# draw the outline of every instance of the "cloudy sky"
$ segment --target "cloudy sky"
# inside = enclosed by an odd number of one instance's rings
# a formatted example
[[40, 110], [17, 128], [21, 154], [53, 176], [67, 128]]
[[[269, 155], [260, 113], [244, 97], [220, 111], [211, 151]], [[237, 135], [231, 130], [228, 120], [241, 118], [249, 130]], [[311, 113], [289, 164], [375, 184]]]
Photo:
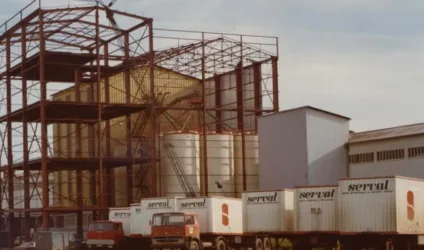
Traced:
[[[420, 122], [424, 122], [424, 113], [420, 108], [424, 103], [424, 98], [420, 98], [424, 90], [424, 0], [409, 0], [407, 5], [401, 0], [252, 0], [118, 0], [114, 8], [154, 18], [156, 27], [267, 35], [279, 36], [280, 56], [279, 73], [281, 110], [305, 105], [309, 105], [335, 112], [352, 118], [351, 129], [359, 131]], [[30, 0], [1, 0], [0, 19], [4, 20], [25, 5]], [[63, 6], [76, 1], [70, 0], [41, 0], [45, 6]]]

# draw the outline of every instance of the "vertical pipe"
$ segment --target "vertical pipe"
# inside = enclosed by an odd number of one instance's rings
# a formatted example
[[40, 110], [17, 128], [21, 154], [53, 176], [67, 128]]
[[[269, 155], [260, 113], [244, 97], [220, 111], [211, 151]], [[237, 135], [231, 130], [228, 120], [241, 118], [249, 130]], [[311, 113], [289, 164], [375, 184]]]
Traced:
[[[29, 159], [28, 144], [28, 124], [26, 120], [25, 112], [22, 113], [23, 133], [23, 158], [24, 180], [24, 208], [29, 210], [30, 206], [30, 199], [31, 199], [30, 195], [29, 172], [28, 163]], [[25, 69], [26, 53], [26, 26], [22, 26], [21, 31], [21, 58], [22, 72], [21, 70], [22, 78], [22, 104], [24, 110], [27, 106], [27, 82]], [[25, 211], [24, 236], [26, 241], [30, 241], [30, 213]]]
[[[99, 169], [99, 181], [100, 183], [99, 188], [100, 192], [99, 193], [100, 205], [101, 209], [105, 207], [104, 183], [104, 179], [105, 175], [103, 167], [103, 153], [101, 149], [103, 145], [102, 144], [102, 116], [101, 93], [101, 78], [100, 55], [100, 41], [99, 18], [99, 6], [97, 6], [95, 15], [96, 23], [96, 55], [97, 77], [96, 86], [98, 110], [98, 118], [97, 139], [98, 147]], [[102, 212], [102, 218], [105, 218], [106, 216], [104, 212]]]
[[154, 84], [155, 84], [154, 79], [154, 57], [153, 34], [153, 19], [150, 19], [149, 26], [149, 46], [150, 60], [149, 64], [150, 86], [151, 113], [152, 114], [151, 119], [151, 128], [152, 142], [151, 146], [152, 150], [151, 164], [152, 168], [152, 192], [155, 197], [157, 194], [157, 156], [156, 143], [157, 131], [156, 102], [156, 98]]
[[[8, 191], [9, 202], [8, 206], [10, 210], [14, 208], [14, 186], [13, 181], [14, 171], [12, 170], [13, 160], [12, 128], [12, 124], [9, 117], [12, 111], [12, 101], [11, 103], [12, 98], [10, 69], [11, 67], [11, 45], [10, 38], [9, 35], [6, 39], [6, 72], [7, 70], [6, 77], [7, 113], [8, 117], [7, 122], [7, 167]], [[9, 245], [13, 247], [14, 245], [14, 238], [15, 234], [14, 225], [14, 212], [8, 214], [9, 238]]]
[[40, 90], [41, 94], [40, 109], [41, 135], [41, 158], [42, 164], [41, 168], [42, 174], [42, 203], [43, 207], [42, 218], [42, 228], [47, 230], [48, 226], [49, 213], [43, 209], [50, 207], [49, 206], [49, 187], [47, 159], [47, 149], [48, 145], [47, 136], [46, 110], [45, 103], [46, 105], [46, 87], [45, 72], [44, 68], [45, 64], [45, 48], [44, 31], [43, 10], [40, 9], [39, 20], [39, 27], [40, 49], [39, 68], [40, 66]]
[[[73, 158], [73, 154], [72, 147], [73, 149], [72, 140], [73, 135], [72, 130], [72, 126], [69, 122], [66, 125], [66, 154], [67, 158]], [[72, 170], [66, 170], [67, 176], [67, 182], [66, 180], [67, 186], [67, 202], [68, 206], [72, 206], [76, 204], [72, 204], [73, 192], [73, 180], [72, 176], [73, 172]], [[71, 96], [70, 94], [65, 97], [66, 102], [70, 102], [72, 101]]]
[[[82, 238], [83, 234], [83, 215], [82, 211], [83, 203], [83, 192], [82, 188], [83, 184], [82, 177], [82, 171], [79, 167], [76, 171], [76, 201], [78, 210], [77, 213], [77, 235]], [[82, 148], [81, 142], [82, 144], [81, 137], [81, 125], [80, 121], [76, 121], [76, 158], [82, 158], [81, 146]], [[75, 91], [75, 100], [78, 104], [81, 100], [80, 95], [80, 69], [75, 69], [75, 85], [74, 89]]]
[[[113, 169], [109, 168], [106, 169], [106, 174], [109, 179], [107, 187], [107, 192], [108, 196], [107, 203], [108, 206], [113, 206], [114, 204], [114, 189], [115, 183], [114, 178]], [[106, 155], [107, 157], [111, 157], [111, 135], [110, 122], [108, 119], [105, 123], [106, 143]], [[109, 77], [106, 77], [104, 81], [105, 81], [105, 103], [109, 103], [110, 101], [110, 84]], [[109, 52], [109, 47], [107, 43], [105, 43], [104, 46], [104, 57], [105, 55], [104, 63], [107, 68], [109, 65], [109, 58], [108, 60]]]
[[208, 155], [207, 142], [206, 121], [206, 113], [207, 115], [206, 106], [206, 100], [205, 79], [205, 49], [204, 38], [204, 34], [202, 31], [202, 56], [201, 60], [202, 80], [202, 120], [203, 144], [203, 148], [204, 178], [204, 188], [205, 196], [208, 196], [209, 192], [208, 181]]
[[278, 76], [278, 58], [276, 57], [272, 57], [272, 73], [273, 91], [273, 106], [274, 112], [278, 112], [279, 110], [279, 95]]
[[[133, 182], [132, 184], [133, 176], [133, 168], [132, 164], [126, 165], [126, 173], [127, 181], [126, 179], [127, 187], [127, 206], [131, 205], [133, 198]], [[127, 148], [126, 157], [131, 158], [132, 156], [131, 127], [131, 116], [127, 114], [126, 119], [126, 136], [127, 134], [126, 142]], [[126, 104], [131, 104], [131, 87], [130, 68], [124, 72], [125, 96]], [[124, 38], [125, 60], [129, 62], [130, 56], [130, 47], [129, 34], [125, 34]]]

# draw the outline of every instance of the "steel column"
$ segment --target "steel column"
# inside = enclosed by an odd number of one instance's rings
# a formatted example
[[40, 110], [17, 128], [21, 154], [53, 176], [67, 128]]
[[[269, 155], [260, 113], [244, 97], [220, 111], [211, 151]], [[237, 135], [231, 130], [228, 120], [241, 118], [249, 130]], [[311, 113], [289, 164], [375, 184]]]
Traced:
[[[214, 76], [215, 88], [215, 107], [217, 108], [221, 108], [222, 91], [221, 84], [221, 77], [220, 75], [216, 75]], [[222, 111], [220, 110], [216, 110], [216, 122], [217, 120], [216, 128], [216, 132], [220, 133], [221, 132], [223, 131], [222, 116]]]
[[[100, 53], [100, 49], [101, 43], [100, 45], [99, 14], [99, 7], [98, 5], [95, 12], [96, 34], [96, 55], [97, 77], [96, 86], [98, 109], [98, 120], [97, 125], [98, 123], [97, 134], [98, 153], [99, 161], [99, 188], [100, 192], [99, 193], [100, 207], [104, 208], [106, 203], [105, 200], [105, 187], [104, 183], [105, 179], [105, 174], [103, 164], [103, 152], [102, 148], [103, 144], [102, 135], [102, 121], [101, 88], [101, 76]], [[101, 214], [101, 218], [107, 218], [106, 214], [102, 210]]]
[[[114, 189], [115, 183], [113, 169], [109, 168], [106, 169], [106, 174], [109, 180], [109, 185], [106, 186], [108, 196], [107, 203], [108, 206], [114, 206], [114, 193], [115, 187]], [[111, 129], [110, 122], [108, 119], [105, 123], [106, 145], [106, 156], [108, 157], [112, 157], [111, 152]], [[105, 102], [108, 103], [110, 102], [110, 84], [109, 77], [106, 77], [104, 81], [105, 87], [104, 85], [105, 91]], [[109, 44], [105, 42], [104, 47], [104, 62], [106, 67], [109, 66]]]
[[203, 143], [203, 148], [204, 178], [204, 190], [205, 196], [208, 196], [209, 192], [208, 181], [208, 158], [207, 139], [206, 122], [207, 124], [206, 117], [207, 113], [206, 106], [206, 100], [205, 79], [205, 45], [204, 34], [202, 31], [202, 56], [201, 61], [202, 81], [201, 79], [202, 87], [202, 121]]
[[272, 73], [273, 91], [273, 106], [274, 112], [278, 112], [279, 110], [279, 95], [278, 76], [278, 58], [276, 57], [272, 57]]
[[[9, 209], [14, 209], [14, 172], [12, 169], [13, 161], [12, 124], [8, 117], [7, 122], [7, 164], [8, 194], [9, 201], [8, 204]], [[11, 60], [10, 37], [7, 37], [6, 40], [6, 77], [7, 113], [8, 116], [12, 113], [12, 88], [10, 72], [11, 66]], [[9, 211], [8, 216], [9, 245], [10, 247], [14, 247], [15, 230], [14, 225], [14, 213]]]
[[[254, 79], [253, 86], [254, 84], [254, 109], [259, 110], [263, 109], [262, 108], [262, 92], [261, 94], [262, 87], [261, 82], [262, 84], [261, 64], [257, 63], [253, 65]], [[261, 116], [263, 112], [259, 111], [255, 113], [255, 130], [257, 133], [257, 117]]]
[[[128, 206], [132, 203], [133, 199], [133, 165], [126, 165], [126, 173], [127, 181], [126, 179], [127, 187], [127, 204]], [[127, 148], [126, 155], [128, 157], [133, 157], [132, 153], [132, 142], [131, 137], [132, 139], [131, 128], [131, 116], [127, 114], [125, 123], [126, 127], [126, 136], [127, 134], [126, 143]], [[125, 97], [126, 104], [131, 104], [131, 87], [130, 68], [124, 72]], [[125, 60], [130, 60], [130, 49], [129, 34], [125, 34], [124, 39]], [[143, 82], [140, 84], [144, 84]]]
[[152, 150], [151, 154], [151, 164], [152, 168], [151, 169], [153, 178], [152, 179], [152, 194], [156, 197], [158, 188], [157, 185], [157, 152], [156, 148], [157, 132], [156, 128], [157, 124], [156, 105], [156, 98], [154, 84], [155, 84], [154, 77], [154, 60], [155, 54], [154, 56], [153, 35], [153, 19], [150, 19], [148, 25], [149, 25], [148, 29], [149, 35], [149, 52], [150, 56], [149, 61], [149, 67], [150, 87], [151, 117], [151, 129], [152, 141], [151, 146]]
[[[30, 172], [27, 164], [29, 160], [28, 139], [28, 124], [25, 116], [25, 112], [22, 113], [23, 135], [23, 159], [24, 181], [24, 209], [30, 209], [30, 199], [31, 201], [30, 192], [30, 187], [29, 178]], [[25, 69], [26, 53], [26, 27], [22, 25], [21, 32], [21, 52], [22, 72], [21, 70], [22, 78], [22, 106], [24, 110], [27, 106], [27, 82]], [[26, 241], [30, 241], [30, 213], [25, 211], [24, 236]]]
[[[82, 177], [82, 170], [77, 168], [76, 173], [76, 203], [78, 209], [83, 209], [83, 192], [82, 188], [83, 184]], [[81, 124], [78, 120], [76, 123], [76, 158], [82, 158], [81, 146], [82, 148], [81, 142], [82, 144], [81, 137]], [[80, 93], [80, 70], [75, 68], [75, 87], [74, 85], [75, 101], [77, 102], [81, 102]], [[77, 235], [82, 238], [83, 235], [83, 215], [82, 211], [77, 211]]]
[[46, 113], [46, 109], [45, 105], [47, 92], [46, 90], [45, 69], [44, 70], [45, 64], [45, 44], [44, 35], [43, 10], [40, 10], [39, 19], [39, 26], [40, 48], [39, 66], [40, 68], [40, 90], [41, 94], [40, 107], [41, 138], [41, 158], [42, 164], [41, 169], [42, 173], [42, 202], [43, 206], [42, 219], [42, 229], [48, 229], [48, 225], [49, 213], [43, 209], [50, 207], [49, 206], [49, 178], [48, 167], [47, 156], [48, 158], [47, 149], [48, 145], [47, 132]]

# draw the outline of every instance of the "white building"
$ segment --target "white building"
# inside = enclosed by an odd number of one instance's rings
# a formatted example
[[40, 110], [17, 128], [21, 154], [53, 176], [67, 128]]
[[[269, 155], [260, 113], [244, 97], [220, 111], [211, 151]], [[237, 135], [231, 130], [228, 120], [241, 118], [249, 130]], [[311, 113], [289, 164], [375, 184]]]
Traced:
[[377, 130], [357, 133], [352, 133], [349, 144], [349, 176], [353, 178], [360, 177], [399, 175], [424, 179], [424, 123]]
[[259, 154], [259, 188], [265, 190], [287, 188], [291, 188], [302, 185], [329, 185], [336, 184], [339, 178], [347, 177], [348, 171], [347, 145], [349, 137], [349, 118], [322, 110], [307, 106], [268, 115], [258, 118]]

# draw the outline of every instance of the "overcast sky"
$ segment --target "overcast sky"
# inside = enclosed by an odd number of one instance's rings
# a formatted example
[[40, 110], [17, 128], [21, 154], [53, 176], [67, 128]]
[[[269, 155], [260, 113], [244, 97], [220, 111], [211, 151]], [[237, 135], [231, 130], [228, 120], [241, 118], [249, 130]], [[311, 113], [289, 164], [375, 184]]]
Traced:
[[[125, 11], [154, 18], [155, 27], [269, 35], [279, 37], [280, 55], [279, 73], [281, 110], [305, 105], [309, 105], [351, 117], [351, 130], [360, 131], [420, 122], [424, 122], [424, 112], [420, 111], [424, 104], [424, 98], [420, 98], [424, 92], [424, 1], [420, 0], [399, 1], [388, 0], [219, 0], [118, 0], [114, 7]], [[0, 18], [4, 20], [25, 5], [30, 0], [1, 0]], [[63, 6], [74, 1], [71, 0], [41, 0], [45, 6]]]

